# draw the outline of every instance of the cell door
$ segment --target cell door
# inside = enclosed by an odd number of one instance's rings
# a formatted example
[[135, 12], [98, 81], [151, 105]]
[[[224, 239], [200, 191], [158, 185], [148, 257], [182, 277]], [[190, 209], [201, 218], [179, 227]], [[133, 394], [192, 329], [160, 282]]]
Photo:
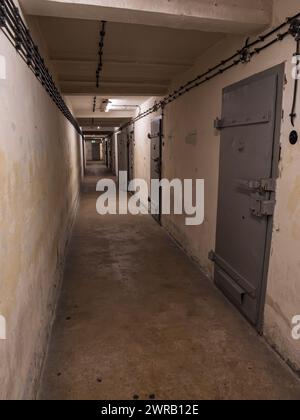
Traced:
[[109, 145], [107, 140], [105, 143], [105, 163], [108, 168], [109, 166]]
[[117, 137], [118, 145], [118, 168], [119, 172], [122, 171], [128, 171], [128, 161], [127, 144], [127, 140], [126, 135], [124, 132], [120, 132]]
[[[150, 170], [151, 180], [156, 179], [161, 180], [162, 151], [162, 118], [156, 118], [151, 123], [151, 132], [149, 136], [151, 143], [151, 155]], [[161, 218], [161, 192], [160, 190], [158, 202], [155, 197], [151, 196], [150, 199], [151, 211], [154, 219], [160, 224]]]
[[221, 132], [219, 187], [218, 204], [216, 250], [210, 254], [215, 264], [215, 283], [255, 327], [261, 332], [266, 287], [275, 200], [275, 190], [280, 146], [279, 141], [281, 117], [284, 68], [282, 65], [257, 75], [227, 88], [223, 92], [222, 120], [216, 120], [216, 126]]
[[109, 138], [107, 143], [108, 145], [108, 168], [111, 169], [112, 169], [112, 140], [113, 139]]
[[100, 161], [100, 144], [98, 143], [92, 143], [92, 160], [95, 161]]
[[128, 133], [128, 150], [127, 148], [128, 154], [128, 180], [129, 182], [134, 179], [134, 153], [135, 145], [134, 130], [132, 129], [130, 129]]

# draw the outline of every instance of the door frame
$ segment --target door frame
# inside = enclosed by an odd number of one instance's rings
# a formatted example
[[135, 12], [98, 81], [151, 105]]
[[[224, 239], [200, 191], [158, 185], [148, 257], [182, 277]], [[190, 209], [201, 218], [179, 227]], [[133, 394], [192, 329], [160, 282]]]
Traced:
[[[92, 152], [92, 161], [99, 162], [100, 162], [100, 144], [97, 140], [96, 142], [91, 142]], [[95, 154], [95, 150], [97, 147], [97, 158], [95, 158], [96, 152]]]
[[82, 133], [81, 138], [82, 154], [83, 176], [87, 175], [86, 174], [86, 153], [85, 146], [86, 148], [84, 137]]
[[[285, 75], [285, 64], [283, 63], [263, 72], [266, 74], [277, 74], [277, 86], [276, 109], [275, 116], [274, 139], [273, 145], [272, 168], [272, 177], [277, 180], [279, 176], [279, 164], [281, 153], [281, 132], [282, 118], [283, 94]], [[265, 305], [267, 289], [271, 252], [274, 220], [274, 213], [268, 220], [265, 251], [264, 269], [260, 294], [257, 329], [260, 334], [263, 333]], [[276, 200], [277, 190], [277, 186], [275, 191], [271, 193], [271, 200]]]
[[[265, 76], [277, 75], [277, 90], [274, 120], [275, 118], [273, 142], [273, 152], [271, 157], [272, 161], [271, 166], [271, 177], [277, 179], [279, 175], [279, 164], [281, 148], [280, 142], [281, 136], [282, 112], [285, 69], [285, 64], [283, 63], [264, 71], [258, 73], [245, 79], [224, 88], [222, 92], [222, 96], [233, 89], [247, 85], [251, 82], [258, 80]], [[271, 250], [274, 219], [274, 215], [268, 217], [267, 224], [266, 240], [265, 240], [263, 264], [263, 272], [261, 284], [259, 289], [257, 321], [255, 327], [259, 334], [263, 334], [264, 317], [265, 305], [267, 289]], [[277, 187], [275, 192], [270, 193], [270, 199], [276, 201]], [[235, 308], [239, 310], [246, 319], [248, 319], [246, 314], [241, 311], [236, 305]]]

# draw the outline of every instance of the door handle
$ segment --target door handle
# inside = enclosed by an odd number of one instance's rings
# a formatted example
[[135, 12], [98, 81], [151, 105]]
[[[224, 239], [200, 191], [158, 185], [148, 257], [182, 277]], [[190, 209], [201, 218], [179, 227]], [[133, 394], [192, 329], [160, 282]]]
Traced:
[[250, 208], [252, 215], [256, 216], [260, 218], [264, 217], [273, 216], [275, 208], [276, 202], [275, 200], [266, 200], [255, 198], [253, 198], [251, 203]]

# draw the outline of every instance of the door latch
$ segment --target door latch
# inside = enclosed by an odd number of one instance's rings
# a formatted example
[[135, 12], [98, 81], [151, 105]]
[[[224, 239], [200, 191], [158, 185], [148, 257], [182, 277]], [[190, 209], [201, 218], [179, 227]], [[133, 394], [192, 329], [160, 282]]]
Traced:
[[272, 113], [268, 112], [262, 115], [258, 115], [252, 118], [236, 119], [220, 118], [216, 118], [214, 121], [214, 128], [218, 130], [221, 130], [227, 128], [231, 128], [245, 126], [255, 125], [262, 124], [266, 124], [270, 122]]
[[261, 179], [260, 182], [260, 189], [265, 192], [275, 192], [276, 190], [276, 179], [274, 178], [270, 178], [268, 179]]
[[209, 260], [213, 262], [215, 262], [216, 258], [216, 255], [214, 251], [212, 250], [211, 250], [208, 255]]
[[159, 137], [160, 137], [160, 133], [159, 132], [154, 134], [148, 133], [148, 134], [147, 136], [149, 140], [155, 139]]
[[245, 189], [250, 191], [267, 192], [275, 192], [276, 190], [276, 179], [274, 178], [267, 178], [269, 179], [253, 180], [238, 180], [237, 183], [239, 188]]
[[250, 209], [253, 216], [259, 217], [272, 216], [274, 213], [276, 201], [274, 200], [266, 200], [258, 198], [253, 198], [251, 204], [251, 205]]

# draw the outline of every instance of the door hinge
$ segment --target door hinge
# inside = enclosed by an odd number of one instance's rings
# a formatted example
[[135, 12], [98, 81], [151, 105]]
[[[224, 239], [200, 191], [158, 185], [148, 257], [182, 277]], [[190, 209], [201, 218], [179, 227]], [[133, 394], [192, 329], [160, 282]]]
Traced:
[[276, 190], [276, 179], [274, 178], [269, 178], [267, 179], [261, 179], [260, 182], [261, 185], [260, 186], [261, 190], [267, 192], [275, 192]]
[[276, 201], [274, 200], [266, 200], [258, 198], [253, 198], [252, 200], [250, 209], [252, 214], [255, 216], [260, 217], [270, 216], [274, 215]]
[[214, 128], [220, 130], [222, 127], [222, 120], [220, 118], [216, 118], [214, 121]]
[[208, 255], [209, 260], [212, 260], [210, 261], [215, 262], [216, 258], [216, 255], [214, 251], [212, 250], [211, 250]]

